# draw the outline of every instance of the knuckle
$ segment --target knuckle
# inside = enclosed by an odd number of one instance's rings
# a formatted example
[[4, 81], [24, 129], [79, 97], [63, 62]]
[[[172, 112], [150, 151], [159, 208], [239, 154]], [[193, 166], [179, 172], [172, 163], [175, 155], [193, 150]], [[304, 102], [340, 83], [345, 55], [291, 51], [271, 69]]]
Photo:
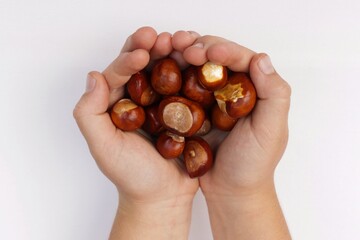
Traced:
[[282, 86], [281, 89], [284, 95], [289, 98], [291, 97], [292, 89], [289, 83], [283, 80]]
[[80, 103], [77, 103], [74, 108], [72, 114], [73, 114], [73, 118], [78, 121], [81, 117], [83, 114], [82, 108]]

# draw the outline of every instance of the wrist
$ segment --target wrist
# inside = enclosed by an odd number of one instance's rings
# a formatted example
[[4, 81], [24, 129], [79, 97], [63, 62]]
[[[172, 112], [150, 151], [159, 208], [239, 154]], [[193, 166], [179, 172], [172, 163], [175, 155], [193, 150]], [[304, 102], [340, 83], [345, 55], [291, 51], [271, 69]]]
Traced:
[[239, 212], [248, 214], [255, 213], [262, 208], [269, 207], [274, 202], [278, 202], [277, 196], [274, 184], [271, 180], [270, 182], [259, 186], [255, 188], [243, 189], [231, 192], [227, 190], [222, 192], [216, 191], [208, 191], [205, 196], [208, 207], [210, 211], [223, 212], [236, 210], [237, 214]]
[[227, 193], [219, 194], [213, 194], [208, 191], [206, 198], [213, 235], [215, 240], [220, 239], [224, 240], [229, 239], [259, 239], [261, 233], [261, 239], [290, 239], [290, 237], [284, 217], [281, 210], [275, 189], [274, 183], [271, 181], [266, 184], [262, 185], [255, 189], [248, 189], [236, 192], [232, 194]]
[[112, 230], [110, 240], [121, 239], [160, 239], [170, 239], [181, 240], [189, 238], [188, 237], [191, 219], [192, 201], [194, 197], [180, 196], [175, 199], [169, 199], [149, 202], [143, 201], [136, 201], [128, 199], [125, 197], [120, 197], [118, 209]]

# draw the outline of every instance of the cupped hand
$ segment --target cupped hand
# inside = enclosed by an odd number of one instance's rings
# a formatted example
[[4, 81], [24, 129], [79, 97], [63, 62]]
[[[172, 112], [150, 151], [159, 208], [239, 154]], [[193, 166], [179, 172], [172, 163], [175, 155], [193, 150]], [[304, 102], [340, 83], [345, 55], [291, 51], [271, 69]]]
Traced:
[[[92, 155], [103, 172], [116, 186], [122, 197], [135, 202], [175, 201], [178, 205], [182, 200], [190, 202], [198, 189], [199, 185], [198, 181], [189, 178], [177, 161], [164, 159], [155, 149], [152, 142], [137, 132], [123, 132], [114, 126], [107, 111], [113, 104], [124, 96], [124, 86], [129, 79], [131, 75], [151, 64], [155, 60], [171, 55], [178, 61], [181, 66], [185, 64], [181, 56], [173, 48], [171, 42], [171, 34], [165, 32], [158, 35], [151, 27], [144, 27], [139, 29], [128, 38], [120, 54], [106, 69], [103, 73], [93, 72], [88, 74], [87, 90], [77, 104], [74, 110], [74, 115], [79, 127], [87, 142]], [[197, 34], [187, 32], [179, 42], [185, 45], [190, 45], [198, 38]]]
[[252, 113], [246, 117], [239, 119], [233, 130], [228, 133], [213, 129], [205, 138], [216, 151], [215, 163], [212, 169], [205, 175], [199, 179], [201, 188], [205, 196], [232, 195], [241, 194], [256, 190], [260, 187], [272, 182], [275, 168], [281, 158], [286, 146], [288, 137], [288, 126], [287, 122], [290, 100], [290, 87], [277, 73], [270, 62], [270, 58], [265, 54], [258, 54], [244, 47], [225, 39], [213, 36], [204, 36], [199, 38], [192, 44], [188, 46], [182, 46], [176, 33], [172, 39], [174, 48], [182, 53], [184, 60], [190, 64], [199, 65], [209, 61], [226, 66], [231, 70], [237, 72], [249, 72], [257, 92], [258, 100]]

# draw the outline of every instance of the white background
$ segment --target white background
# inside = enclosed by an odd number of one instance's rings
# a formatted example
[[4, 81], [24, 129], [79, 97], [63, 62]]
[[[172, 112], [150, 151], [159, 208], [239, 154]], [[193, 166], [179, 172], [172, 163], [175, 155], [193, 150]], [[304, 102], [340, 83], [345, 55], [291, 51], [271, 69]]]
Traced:
[[[259, 52], [268, 52], [277, 70], [291, 84], [293, 91], [290, 118], [290, 138], [287, 150], [277, 170], [276, 179], [279, 197], [294, 239], [319, 240], [360, 239], [360, 205], [360, 78], [360, 4], [357, 0], [249, 1], [195, 1], [185, 0], [173, 2], [169, 1], [73, 0], [52, 1], [46, 0], [0, 0], [0, 240], [88, 239], [106, 239], [110, 230], [117, 204], [117, 195], [114, 187], [100, 172], [92, 159], [72, 117], [72, 109], [84, 90], [86, 73], [91, 70], [103, 70], [117, 55], [126, 37], [139, 27], [145, 25], [153, 26], [158, 31], [196, 30], [202, 34], [212, 34], [230, 39]], [[212, 240], [206, 206], [202, 197], [199, 193], [195, 198], [190, 240]]]

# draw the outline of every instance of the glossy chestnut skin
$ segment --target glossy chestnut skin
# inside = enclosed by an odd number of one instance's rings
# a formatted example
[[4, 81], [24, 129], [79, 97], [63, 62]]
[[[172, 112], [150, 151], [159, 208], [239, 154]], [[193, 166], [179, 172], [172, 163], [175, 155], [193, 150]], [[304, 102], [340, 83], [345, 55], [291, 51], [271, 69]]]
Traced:
[[205, 119], [205, 114], [204, 110], [200, 104], [196, 102], [187, 99], [179, 96], [170, 96], [165, 98], [160, 102], [158, 112], [158, 116], [161, 123], [166, 129], [178, 135], [187, 137], [195, 134], [201, 127]]
[[184, 160], [186, 168], [190, 178], [194, 178], [203, 176], [213, 165], [213, 155], [210, 147], [208, 143], [200, 137], [195, 136], [190, 138], [186, 139], [185, 147], [183, 151]]
[[201, 127], [195, 134], [197, 136], [203, 136], [210, 132], [212, 128], [212, 124], [209, 118], [206, 116], [204, 121]]
[[120, 129], [126, 131], [132, 131], [137, 129], [141, 127], [145, 120], [145, 113], [142, 107], [135, 104], [132, 100], [128, 99], [122, 99], [115, 103], [111, 110], [110, 116], [115, 126]]
[[238, 119], [230, 117], [228, 114], [221, 111], [217, 103], [213, 107], [211, 114], [211, 120], [213, 127], [215, 127], [220, 130], [225, 131], [231, 131], [232, 129], [235, 125]]
[[151, 84], [155, 91], [162, 95], [174, 95], [180, 91], [182, 83], [181, 71], [176, 61], [170, 58], [165, 58], [158, 61], [153, 68], [151, 72]]
[[133, 74], [127, 83], [126, 86], [131, 99], [137, 104], [143, 106], [147, 106], [152, 104], [160, 98], [159, 93], [155, 92], [150, 83], [147, 75], [145, 71], [140, 71], [140, 72]]
[[199, 80], [197, 67], [193, 66], [191, 66], [184, 70], [184, 71], [182, 75], [183, 77], [183, 83], [181, 91], [182, 95], [189, 99], [197, 102], [201, 104], [204, 108], [208, 108], [209, 107], [215, 102], [215, 98], [214, 97], [213, 92], [206, 89], [200, 84]]
[[243, 73], [233, 73], [229, 78], [227, 83], [225, 87], [221, 89], [214, 92], [215, 97], [222, 112], [226, 112], [230, 117], [237, 118], [243, 117], [250, 113], [254, 107], [257, 99], [257, 96], [255, 88], [250, 78], [247, 74]]
[[164, 131], [164, 128], [160, 122], [158, 116], [158, 105], [153, 105], [148, 107], [147, 107], [143, 110], [145, 110], [145, 121], [143, 125], [142, 124], [142, 129], [149, 134], [155, 136], [159, 134], [160, 132]]
[[227, 68], [224, 66], [218, 65], [211, 62], [208, 62], [203, 65], [199, 67], [198, 66], [198, 71], [199, 81], [202, 86], [207, 89], [211, 91], [214, 91], [222, 88], [226, 85], [228, 77], [227, 74]]
[[161, 133], [156, 142], [156, 148], [161, 155], [165, 158], [168, 159], [175, 158], [179, 157], [182, 153], [185, 146], [185, 138], [172, 133], [168, 131], [164, 131], [166, 132]]

